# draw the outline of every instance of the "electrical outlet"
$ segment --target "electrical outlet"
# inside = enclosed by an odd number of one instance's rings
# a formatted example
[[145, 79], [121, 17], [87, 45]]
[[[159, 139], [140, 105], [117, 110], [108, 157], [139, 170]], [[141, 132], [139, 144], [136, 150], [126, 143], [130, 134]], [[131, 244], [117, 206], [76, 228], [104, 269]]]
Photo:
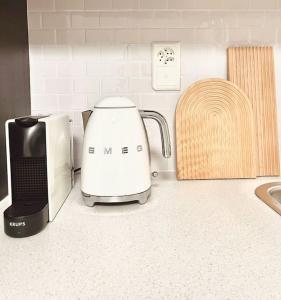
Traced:
[[159, 91], [163, 91], [180, 90], [180, 42], [153, 42], [152, 45], [152, 86], [154, 90]]

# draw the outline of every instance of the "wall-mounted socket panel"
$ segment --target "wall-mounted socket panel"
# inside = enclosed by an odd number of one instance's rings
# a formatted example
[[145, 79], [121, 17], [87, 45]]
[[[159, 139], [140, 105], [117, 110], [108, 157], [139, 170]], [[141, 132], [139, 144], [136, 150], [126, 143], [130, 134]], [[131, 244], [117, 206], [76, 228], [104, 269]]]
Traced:
[[167, 91], [180, 90], [180, 80], [181, 76], [180, 67], [180, 42], [153, 42], [152, 45], [152, 86], [154, 90], [159, 91]]

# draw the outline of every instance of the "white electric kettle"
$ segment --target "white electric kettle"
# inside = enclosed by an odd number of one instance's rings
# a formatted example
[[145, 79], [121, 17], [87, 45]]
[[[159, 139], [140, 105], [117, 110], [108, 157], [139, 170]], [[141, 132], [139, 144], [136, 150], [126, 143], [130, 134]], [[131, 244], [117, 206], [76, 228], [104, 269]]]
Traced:
[[150, 118], [155, 120], [159, 123], [162, 143], [162, 152], [164, 157], [167, 158], [171, 156], [171, 147], [168, 126], [164, 117], [157, 112], [151, 111], [138, 110], [135, 104], [127, 98], [119, 97], [112, 97], [104, 99], [95, 105], [94, 110], [83, 112], [83, 118], [85, 131], [83, 147], [81, 173], [81, 187], [82, 193], [85, 203], [89, 206], [93, 206], [96, 202], [111, 203], [137, 201], [142, 205], [148, 200], [151, 190], [150, 151], [145, 127], [142, 118]]

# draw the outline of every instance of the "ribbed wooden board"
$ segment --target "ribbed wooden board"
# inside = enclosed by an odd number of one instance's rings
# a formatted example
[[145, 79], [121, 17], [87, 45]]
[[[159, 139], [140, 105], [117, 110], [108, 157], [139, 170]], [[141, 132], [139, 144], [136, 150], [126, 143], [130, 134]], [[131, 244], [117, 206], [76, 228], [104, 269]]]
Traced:
[[181, 97], [177, 105], [176, 112], [176, 135], [177, 157], [177, 179], [212, 179], [235, 178], [256, 178], [255, 135], [253, 114], [251, 104], [247, 96], [237, 87], [232, 83], [228, 81], [220, 79], [208, 79], [197, 82], [188, 88]]
[[271, 47], [239, 47], [228, 49], [228, 79], [242, 89], [249, 98], [252, 104], [256, 129], [257, 168], [257, 176], [275, 176], [280, 175], [279, 148], [278, 143], [277, 121], [276, 114], [276, 106], [275, 83], [273, 50]]

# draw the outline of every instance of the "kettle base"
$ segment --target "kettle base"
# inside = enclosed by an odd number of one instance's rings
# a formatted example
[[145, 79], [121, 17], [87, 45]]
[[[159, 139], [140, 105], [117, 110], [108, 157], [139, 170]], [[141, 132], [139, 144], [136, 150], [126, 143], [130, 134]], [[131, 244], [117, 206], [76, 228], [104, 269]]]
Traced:
[[142, 205], [143, 204], [145, 204], [150, 196], [151, 192], [151, 188], [149, 188], [149, 189], [141, 193], [134, 194], [121, 196], [102, 196], [90, 195], [83, 192], [82, 193], [83, 199], [86, 205], [91, 207], [95, 205], [95, 203], [115, 203], [134, 202], [132, 201], [137, 202]]

